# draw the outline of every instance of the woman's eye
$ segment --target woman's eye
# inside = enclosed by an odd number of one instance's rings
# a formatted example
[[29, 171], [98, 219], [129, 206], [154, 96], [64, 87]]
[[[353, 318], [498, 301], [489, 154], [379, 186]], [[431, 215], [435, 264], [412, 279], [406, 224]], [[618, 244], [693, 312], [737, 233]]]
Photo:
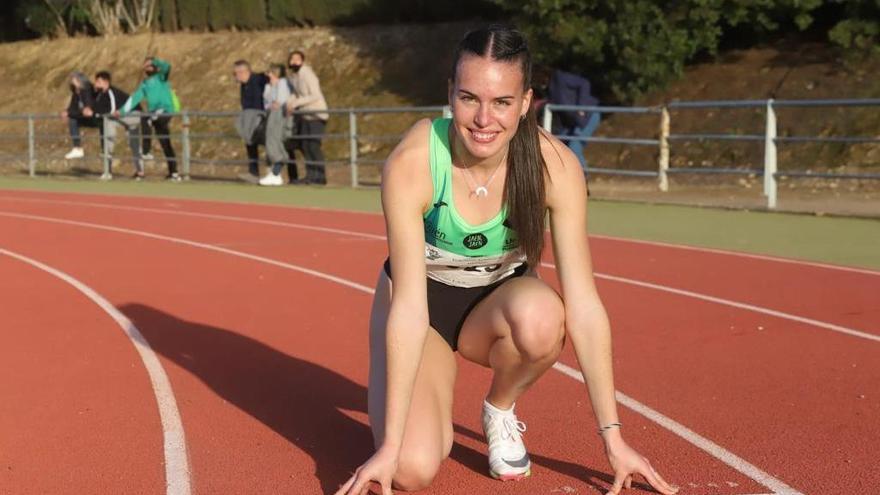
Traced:
[[510, 106], [510, 102], [506, 100], [501, 100], [496, 102], [496, 104], [500, 106], [506, 107]]

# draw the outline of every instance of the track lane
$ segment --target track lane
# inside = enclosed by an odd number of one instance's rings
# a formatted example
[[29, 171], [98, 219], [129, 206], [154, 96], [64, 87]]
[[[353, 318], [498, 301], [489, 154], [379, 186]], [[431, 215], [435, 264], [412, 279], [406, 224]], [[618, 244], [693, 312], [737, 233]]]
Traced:
[[[165, 493], [165, 480], [162, 427], [148, 377], [137, 353], [111, 317], [71, 285], [48, 273], [7, 255], [0, 254], [0, 298], [3, 302], [0, 317], [0, 456], [0, 493], [17, 494], [108, 493]], [[21, 251], [41, 255], [33, 246], [20, 245]], [[9, 239], [3, 238], [0, 248], [7, 247]], [[4, 224], [0, 231], [13, 233]]]
[[[360, 373], [362, 378], [357, 382], [362, 384], [366, 366], [366, 357], [363, 352], [366, 344], [365, 332], [357, 337], [363, 340], [357, 341], [352, 338], [350, 321], [365, 322], [369, 304], [368, 297], [364, 297], [362, 313], [352, 320], [344, 316], [344, 311], [334, 310], [330, 319], [331, 324], [339, 324], [337, 329], [326, 327], [327, 314], [314, 315], [314, 319], [310, 320], [309, 316], [321, 301], [351, 299], [351, 289], [342, 289], [343, 294], [325, 294], [311, 289], [315, 284], [311, 282], [307, 300], [300, 305], [290, 299], [290, 294], [281, 294], [281, 300], [272, 296], [279, 291], [264, 290], [268, 287], [280, 285], [269, 278], [277, 275], [272, 271], [254, 270], [253, 263], [246, 261], [227, 260], [222, 263], [224, 275], [234, 281], [233, 286], [220, 283], [210, 275], [199, 282], [187, 275], [188, 270], [195, 270], [196, 265], [205, 264], [200, 271], [216, 272], [217, 260], [212, 259], [214, 255], [198, 253], [194, 256], [181, 254], [188, 248], [178, 247], [160, 250], [144, 250], [145, 246], [134, 248], [131, 239], [113, 239], [113, 235], [98, 232], [94, 235], [76, 235], [83, 229], [49, 225], [43, 228], [33, 224], [39, 222], [22, 222], [28, 225], [30, 231], [40, 230], [66, 232], [71, 244], [101, 245], [114, 252], [114, 246], [128, 246], [128, 254], [151, 253], [133, 258], [142, 260], [141, 269], [131, 273], [134, 267], [125, 268], [132, 278], [141, 278], [142, 285], [150, 280], [163, 279], [152, 258], [161, 256], [174, 274], [183, 280], [167, 290], [173, 294], [163, 294], [162, 299], [173, 298], [180, 287], [193, 285], [204, 290], [203, 285], [210, 287], [201, 299], [222, 296], [223, 304], [222, 309], [187, 298], [186, 311], [200, 314], [183, 317], [164, 309], [156, 309], [154, 303], [123, 304], [122, 309], [134, 319], [157, 350], [173, 362], [167, 366], [181, 400], [181, 408], [192, 444], [191, 448], [198, 489], [209, 490], [205, 487], [229, 489], [227, 476], [240, 472], [240, 466], [216, 466], [224, 462], [216, 457], [227, 448], [239, 453], [237, 461], [248, 464], [253, 447], [253, 431], [246, 436], [251, 442], [237, 442], [230, 438], [223, 448], [207, 449], [199, 444], [203, 441], [217, 442], [216, 438], [210, 437], [200, 440], [205, 434], [202, 430], [209, 422], [211, 431], [228, 431], [230, 436], [239, 437], [231, 433], [250, 423], [239, 417], [235, 429], [230, 421], [225, 427], [217, 428], [217, 417], [222, 417], [229, 406], [218, 403], [202, 402], [208, 398], [198, 396], [185, 382], [187, 377], [180, 374], [174, 363], [197, 374], [196, 380], [208, 385], [209, 389], [221, 394], [223, 399], [238, 405], [242, 401], [238, 393], [229, 393], [227, 386], [236, 390], [243, 387], [232, 386], [239, 380], [231, 377], [249, 377], [253, 372], [236, 372], [241, 368], [253, 368], [255, 362], [263, 363], [273, 361], [262, 356], [262, 352], [245, 352], [247, 359], [232, 358], [237, 352], [223, 351], [220, 356], [198, 356], [212, 347], [242, 349], [250, 349], [253, 345], [241, 343], [239, 338], [230, 338], [236, 345], [190, 345], [185, 342], [191, 339], [180, 336], [193, 331], [198, 337], [193, 339], [198, 343], [206, 335], [217, 333], [222, 335], [243, 334], [242, 328], [250, 328], [247, 334], [260, 332], [267, 327], [275, 329], [280, 321], [313, 322], [309, 329], [321, 332], [304, 334], [293, 344], [299, 353], [312, 348], [315, 356], [309, 356], [309, 363], [322, 365], [321, 359], [328, 360], [325, 370], [332, 366], [334, 370], [343, 369], [342, 375], [347, 376]], [[593, 443], [592, 451], [584, 452], [583, 439], [595, 442], [590, 424], [584, 425], [583, 416], [561, 417], [561, 421], [579, 423], [584, 435], [579, 438], [571, 433], [555, 427], [558, 421], [540, 427], [542, 421], [534, 420], [532, 443], [537, 463], [546, 463], [546, 472], [537, 467], [535, 480], [527, 485], [505, 487], [503, 493], [533, 493], [537, 486], [545, 492], [566, 487], [583, 486], [582, 480], [595, 475], [578, 467], [574, 462], [597, 466], [605, 466], [597, 443]], [[472, 469], [481, 473], [485, 460], [477, 449], [481, 448], [479, 443], [468, 445], [470, 435], [479, 430], [476, 408], [488, 382], [488, 374], [484, 372], [481, 378], [463, 380], [465, 390], [460, 391], [455, 414], [466, 418], [459, 426], [461, 446], [456, 449], [455, 457], [460, 463], [448, 463], [449, 467], [438, 481], [435, 493], [459, 492], [465, 488], [471, 493], [479, 493], [490, 490], [499, 490], [498, 484], [485, 477], [473, 476]], [[719, 483], [729, 488], [712, 493], [740, 493], [760, 491], [760, 487], [713, 460], [707, 459], [703, 453], [694, 449], [670, 434], [661, 431], [651, 435], [639, 436], [641, 444], [646, 450], [675, 448], [679, 455], [667, 463], [667, 472], [676, 473], [705, 489], [708, 483]], [[545, 383], [531, 394], [535, 397], [521, 404], [522, 415], [536, 418], [558, 415], [560, 410], [577, 406], [560, 404], [560, 396], [576, 402], [583, 394], [580, 385], [558, 374], [551, 374], [545, 379]], [[357, 437], [368, 433], [365, 427], [357, 434], [358, 429], [331, 424], [331, 429], [338, 430], [346, 437], [352, 435], [352, 445], [362, 444], [369, 448], [369, 440]], [[276, 444], [271, 448], [252, 455], [264, 465], [275, 466], [274, 457], [285, 450]], [[623, 412], [624, 419], [631, 428], [653, 429], [653, 425], [635, 415]], [[271, 348], [290, 348], [291, 332], [282, 332], [281, 341], [272, 344]], [[192, 412], [189, 407], [195, 407], [205, 415], [205, 411], [211, 411], [209, 419], [204, 419], [205, 424], [191, 418]], [[301, 389], [314, 390], [318, 387], [325, 395], [328, 388], [324, 382], [308, 386], [301, 384], [284, 389]], [[265, 394], [258, 390], [240, 393], [259, 397], [274, 396], [282, 391], [273, 388], [271, 393]], [[255, 274], [259, 281], [261, 276], [267, 281], [259, 291], [249, 286]], [[155, 287], [142, 287], [146, 292], [137, 297], [157, 298]], [[203, 364], [209, 371], [204, 370], [198, 371], [188, 363], [190, 359], [198, 363], [216, 363], [212, 366]], [[326, 354], [328, 340], [342, 349], [332, 356]], [[279, 482], [274, 472], [261, 473], [260, 480]], [[302, 439], [292, 435], [284, 435], [286, 439], [302, 449]], [[270, 382], [270, 377], [261, 375], [258, 379], [245, 379], [249, 384]], [[218, 373], [233, 383], [225, 385], [213, 385], [217, 380]], [[248, 267], [251, 274], [239, 273], [234, 267], [242, 263]], [[261, 492], [262, 485], [249, 478], [251, 490]], [[263, 425], [274, 424], [257, 414], [251, 416]], [[281, 287], [305, 284], [302, 280], [297, 281], [287, 280]], [[338, 460], [341, 456], [338, 449], [325, 456]], [[252, 320], [261, 318], [270, 323], [264, 326]], [[115, 265], [114, 256], [110, 256], [108, 261], [97, 262]], [[287, 370], [277, 376], [298, 375]], [[327, 411], [319, 409], [319, 417], [328, 416]], [[340, 408], [344, 410], [359, 409], [356, 405]], [[124, 286], [115, 290], [131, 290], [135, 287]], [[361, 384], [358, 394], [362, 396], [366, 392]], [[470, 490], [473, 482], [483, 488]], [[294, 410], [298, 400], [291, 400], [290, 405]], [[255, 294], [259, 295], [257, 305], [253, 307]], [[336, 468], [351, 469], [352, 465], [348, 464]], [[261, 335], [260, 343], [267, 343], [266, 337]], [[309, 481], [296, 476], [298, 483]], [[223, 290], [218, 293], [212, 290], [215, 286]], [[252, 410], [251, 405], [243, 408], [247, 412]], [[183, 345], [184, 349], [172, 350], [177, 346]], [[705, 480], [706, 473], [715, 477]], [[259, 311], [269, 306], [272, 311]], [[310, 455], [315, 455], [316, 451], [307, 450]], [[110, 280], [102, 284], [115, 285]], [[581, 408], [587, 407], [585, 402], [581, 401]], [[232, 287], [239, 288], [239, 292], [232, 291]], [[345, 308], [351, 308], [352, 304], [346, 303]], [[17, 230], [26, 230], [20, 224]], [[222, 475], [222, 481], [213, 477]], [[707, 493], [699, 490], [689, 493]], [[121, 270], [122, 266], [116, 266], [114, 270]], [[262, 443], [263, 439], [256, 439], [256, 443]], [[327, 432], [322, 429], [322, 436], [326, 436]], [[160, 333], [155, 333], [155, 329], [162, 329]], [[250, 340], [255, 338], [251, 335], [246, 335]], [[358, 418], [357, 412], [350, 415]], [[294, 429], [302, 434], [303, 429]], [[281, 277], [290, 276], [282, 272]], [[329, 443], [324, 438], [321, 443]], [[289, 462], [280, 464], [291, 466]], [[210, 468], [206, 463], [215, 465]], [[359, 420], [363, 421], [363, 412]], [[84, 252], [91, 251], [87, 247]], [[318, 372], [323, 376], [326, 372]], [[355, 366], [346, 370], [351, 365]]]
[[[323, 247], [318, 242], [312, 245], [311, 252], [312, 258], [316, 260], [327, 259], [322, 254]], [[331, 259], [326, 268], [329, 269], [338, 269], [342, 267], [339, 262], [340, 261], [344, 262], [347, 260], [333, 260]], [[837, 381], [843, 380], [845, 382], [852, 380], [852, 375], [848, 373], [843, 373], [844, 377], [842, 378], [836, 378]], [[821, 356], [815, 353], [807, 353], [812, 361], [821, 359]], [[371, 282], [367, 280], [373, 278], [374, 274], [371, 273], [364, 276], [362, 281], [367, 284]], [[307, 236], [298, 236], [296, 240], [298, 242], [303, 242], [305, 237], [310, 239], [311, 235]], [[791, 332], [789, 335], [793, 336], [792, 341], [798, 341], [797, 335], [800, 335], [796, 332]], [[285, 241], [277, 241], [273, 240], [268, 243], [273, 244], [284, 245]], [[858, 385], [861, 376], [857, 371], [855, 379], [856, 385]], [[365, 263], [364, 259], [358, 259], [354, 265], [362, 265]], [[850, 461], [847, 463], [853, 463], [852, 459], [842, 458], [837, 461], [842, 462]], [[349, 239], [343, 242], [348, 242], [354, 244], [358, 242], [354, 239]], [[860, 431], [850, 432], [858, 437], [858, 434], [865, 433]], [[821, 351], [822, 349], [822, 345], [821, 343], [814, 347]], [[235, 244], [242, 241], [228, 241], [227, 244]], [[259, 235], [259, 231], [248, 234], [252, 236]], [[811, 378], [817, 380], [822, 380], [822, 376], [813, 377]], [[868, 376], [874, 371], [868, 368], [867, 372]], [[842, 454], [847, 454], [852, 455], [853, 451], [847, 452], [843, 451]], [[641, 297], [652, 297], [649, 293]], [[784, 343], [777, 344], [783, 348], [785, 347]], [[688, 375], [686, 372], [684, 379], [688, 379]], [[874, 412], [869, 408], [868, 413]], [[276, 254], [283, 255], [283, 251]], [[707, 367], [713, 363], [706, 363]], [[621, 311], [624, 311], [628, 308], [622, 308]], [[858, 449], [854, 453], [859, 454]], [[624, 295], [621, 297], [625, 298], [628, 296]], [[856, 368], [859, 368], [858, 363], [853, 364], [857, 364]], [[750, 409], [748, 407], [746, 411], [747, 413]], [[605, 289], [603, 289], [603, 294], [605, 294]], [[619, 341], [615, 343], [619, 346]], [[180, 222], [182, 220], [179, 219], [176, 221]], [[823, 368], [821, 369], [827, 371], [827, 369]], [[846, 391], [851, 389], [845, 388]], [[271, 247], [271, 249], [275, 249], [275, 247]], [[304, 259], [308, 259], [307, 255]], [[756, 331], [758, 327], [754, 327]], [[765, 327], [765, 329], [769, 329], [769, 327]], [[821, 420], [819, 425], [821, 428]], [[841, 456], [846, 458], [846, 455]], [[769, 355], [767, 359], [771, 358]], [[629, 309], [631, 313], [631, 307]], [[757, 326], [763, 326], [762, 324]], [[834, 369], [830, 370], [834, 372]], [[204, 222], [203, 218], [202, 222]], [[868, 432], [869, 436], [870, 432]]]
[[[597, 272], [668, 286], [772, 309], [847, 327], [880, 336], [880, 306], [874, 303], [873, 294], [880, 289], [880, 272], [857, 272], [831, 269], [793, 261], [781, 262], [770, 259], [744, 257], [692, 248], [681, 248], [598, 236], [590, 240]], [[261, 221], [297, 223], [361, 232], [374, 236], [384, 234], [384, 226], [381, 216], [367, 213], [339, 212], [273, 206], [146, 198], [114, 198], [110, 203], [107, 196], [18, 192], [3, 192], [0, 197], [39, 201], [43, 200], [87, 203], [98, 209], [107, 207], [157, 209], [171, 212], [227, 216], [243, 218], [253, 217]], [[145, 211], [129, 211], [130, 215], [150, 214]], [[548, 259], [552, 262], [552, 253], [548, 251]], [[217, 218], [204, 218], [208, 220], [223, 221]]]

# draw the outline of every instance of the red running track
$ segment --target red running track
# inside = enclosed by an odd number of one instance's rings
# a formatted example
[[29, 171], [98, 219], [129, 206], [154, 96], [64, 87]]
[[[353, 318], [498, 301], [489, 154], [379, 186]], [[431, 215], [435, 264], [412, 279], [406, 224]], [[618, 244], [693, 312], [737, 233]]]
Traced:
[[[185, 427], [194, 493], [316, 493], [331, 489], [370, 452], [365, 416], [366, 330], [369, 294], [261, 261], [138, 235], [3, 214], [40, 216], [161, 234], [314, 269], [371, 287], [385, 248], [381, 240], [270, 224], [255, 224], [245, 219], [314, 225], [382, 235], [381, 217], [373, 215], [233, 204], [114, 197], [1, 192], [0, 231], [0, 245], [61, 269], [91, 286], [133, 319], [159, 355], [171, 380]], [[600, 289], [614, 324], [616, 380], [619, 390], [701, 434], [802, 493], [826, 493], [842, 488], [854, 493], [870, 493], [880, 480], [871, 469], [877, 451], [878, 375], [877, 342], [755, 312], [615, 281], [600, 280]], [[161, 461], [161, 433], [148, 382], [129, 343], [108, 318], [99, 316], [102, 339], [85, 332], [77, 342], [94, 352], [103, 373], [77, 377], [62, 390], [24, 386], [22, 377], [49, 372], [36, 363], [16, 361], [14, 373], [4, 373], [0, 388], [18, 387], [15, 422], [0, 422], [1, 456], [0, 493], [92, 492], [89, 473], [136, 469], [136, 475], [119, 478], [153, 481], [133, 493], [161, 493], [162, 469], [154, 462], [130, 463], [125, 456], [97, 450], [85, 473], [67, 464], [37, 475], [69, 449], [64, 441], [53, 441], [38, 417], [24, 414], [50, 398], [67, 403], [102, 386], [126, 392], [104, 402], [110, 411], [139, 404], [146, 419], [122, 434], [108, 425], [99, 437], [128, 446], [129, 455]], [[592, 242], [597, 271], [760, 306], [876, 334], [880, 333], [880, 314], [870, 295], [880, 288], [879, 276], [741, 257], [595, 238]], [[538, 467], [526, 483], [502, 485], [487, 478], [476, 411], [489, 379], [485, 371], [463, 363], [456, 398], [456, 448], [430, 493], [590, 493], [607, 484], [606, 465], [596, 438], [582, 384], [552, 371], [521, 401], [518, 410], [530, 426], [526, 438]], [[628, 438], [688, 494], [746, 494], [772, 491], [638, 414], [621, 408]], [[34, 319], [29, 331], [2, 332], [5, 350], [37, 337], [46, 342], [44, 352], [73, 360], [76, 350], [50, 346], [52, 323]], [[21, 301], [22, 285], [47, 276], [0, 256], [4, 273], [16, 273], [0, 286], [4, 301]], [[124, 347], [142, 386], [109, 371]], [[3, 328], [22, 328], [30, 312], [3, 312]], [[51, 447], [38, 449], [24, 432], [46, 430]], [[57, 429], [82, 442], [74, 425], [52, 420]], [[172, 214], [167, 211], [243, 217], [238, 220]], [[52, 305], [39, 318], [65, 318]], [[78, 312], [97, 311], [82, 300]], [[575, 364], [570, 349], [561, 362]], [[84, 489], [53, 491], [52, 486]]]

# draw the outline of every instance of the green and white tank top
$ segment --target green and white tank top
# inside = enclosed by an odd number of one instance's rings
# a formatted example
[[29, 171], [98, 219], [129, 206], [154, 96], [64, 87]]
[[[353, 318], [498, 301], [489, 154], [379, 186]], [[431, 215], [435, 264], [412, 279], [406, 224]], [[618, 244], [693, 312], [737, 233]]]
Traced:
[[460, 287], [474, 287], [485, 286], [512, 274], [514, 270], [525, 262], [526, 258], [520, 248], [516, 232], [507, 226], [507, 208], [505, 204], [497, 216], [480, 225], [470, 225], [460, 216], [455, 207], [452, 190], [452, 162], [449, 138], [450, 119], [438, 119], [432, 122], [429, 148], [433, 190], [432, 207], [424, 214], [425, 254], [428, 277], [444, 284]]

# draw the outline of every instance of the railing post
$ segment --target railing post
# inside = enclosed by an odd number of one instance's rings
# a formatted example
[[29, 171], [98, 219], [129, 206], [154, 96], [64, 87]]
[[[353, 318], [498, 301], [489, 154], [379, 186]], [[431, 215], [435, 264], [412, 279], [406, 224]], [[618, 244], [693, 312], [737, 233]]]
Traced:
[[191, 151], [190, 134], [190, 118], [188, 112], [184, 110], [182, 113], [182, 170], [184, 179], [189, 179], [190, 177]]
[[101, 141], [103, 172], [101, 178], [107, 180], [111, 178], [111, 151], [109, 147], [110, 140], [109, 136], [110, 128], [109, 120], [105, 114], [101, 118], [102, 131], [101, 136]]
[[670, 154], [668, 138], [670, 133], [670, 116], [667, 106], [664, 105], [661, 110], [661, 117], [659, 141], [658, 186], [660, 191], [664, 192], [668, 192], [668, 177], [667, 172], [669, 168], [669, 160]]
[[542, 126], [548, 133], [552, 133], [552, 112], [550, 104], [546, 104], [543, 108], [543, 121]]
[[350, 155], [351, 188], [355, 188], [359, 186], [358, 163], [357, 164], [358, 147], [357, 124], [357, 115], [353, 110], [349, 110], [349, 133]]
[[777, 123], [775, 111], [773, 107], [773, 99], [768, 99], [766, 105], [765, 153], [764, 160], [764, 194], [767, 198], [767, 209], [775, 209], [777, 202], [777, 183], [775, 175], [777, 171], [777, 147], [776, 143], [777, 131]]
[[28, 161], [29, 177], [35, 177], [36, 158], [35, 153], [35, 124], [33, 115], [29, 114], [27, 119], [28, 127]]

